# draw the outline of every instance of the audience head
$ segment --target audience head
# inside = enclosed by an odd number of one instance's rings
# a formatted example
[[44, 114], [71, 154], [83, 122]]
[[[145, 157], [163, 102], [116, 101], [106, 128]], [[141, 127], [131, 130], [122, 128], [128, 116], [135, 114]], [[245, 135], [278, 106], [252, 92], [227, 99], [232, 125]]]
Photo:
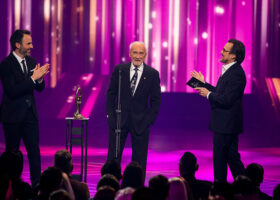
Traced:
[[111, 174], [113, 175], [120, 181], [122, 177], [121, 172], [121, 167], [120, 163], [115, 160], [110, 160], [112, 161], [107, 161], [103, 166], [101, 169], [101, 176], [105, 175], [106, 174]]
[[274, 188], [273, 193], [273, 200], [280, 200], [280, 184], [279, 184]]
[[120, 185], [119, 182], [116, 177], [110, 174], [105, 174], [105, 176], [104, 174], [98, 182], [97, 185], [97, 191], [100, 187], [104, 186], [108, 186], [112, 187], [115, 191], [118, 191], [120, 189]]
[[151, 189], [146, 187], [143, 187], [139, 188], [134, 192], [132, 196], [132, 200], [156, 200], [156, 197], [154, 191]]
[[71, 198], [67, 191], [66, 191], [62, 189], [58, 189], [60, 190], [56, 190], [50, 194], [49, 199], [50, 200], [71, 200]]
[[188, 196], [186, 188], [184, 181], [184, 179], [177, 177], [173, 177], [175, 178], [170, 178], [169, 181], [170, 186], [169, 189], [169, 193], [168, 200], [187, 200], [188, 198]]
[[110, 186], [107, 185], [103, 186], [99, 188], [98, 189], [93, 199], [94, 200], [114, 200], [115, 196], [115, 190]]
[[236, 194], [241, 194], [245, 196], [247, 196], [253, 194], [254, 190], [254, 186], [251, 180], [247, 177], [243, 175], [240, 175], [236, 177], [233, 183], [233, 187], [235, 195]]
[[144, 186], [144, 180], [142, 167], [136, 162], [131, 162], [131, 163], [127, 165], [124, 171], [121, 186], [121, 188], [130, 187], [134, 188], [136, 189]]
[[195, 156], [195, 155], [190, 152], [185, 152], [181, 158], [180, 160], [179, 167], [180, 176], [193, 175], [196, 173], [194, 172], [198, 170], [198, 168], [197, 160]]
[[56, 152], [54, 159], [54, 166], [58, 168], [63, 172], [64, 172], [69, 175], [71, 174], [73, 169], [72, 156], [70, 152], [65, 149], [64, 149]]
[[209, 199], [233, 199], [234, 192], [233, 189], [232, 185], [225, 181], [218, 181], [220, 180], [216, 181], [212, 184], [209, 194]]
[[41, 174], [40, 183], [40, 191], [45, 194], [49, 194], [54, 191], [61, 188], [62, 182], [62, 175], [61, 170], [55, 167], [49, 167]]
[[158, 175], [153, 177], [149, 180], [149, 188], [150, 188], [155, 191], [156, 196], [158, 200], [165, 200], [167, 198], [169, 190], [169, 183], [167, 177], [166, 177], [162, 175]]
[[115, 200], [131, 200], [132, 198], [132, 196], [135, 191], [135, 189], [130, 187], [126, 187], [126, 188], [119, 190], [116, 195]]
[[0, 160], [0, 171], [2, 171], [2, 173], [7, 175], [11, 180], [16, 180], [20, 178], [23, 170], [23, 156], [20, 150], [7, 150], [1, 155]]
[[253, 164], [248, 165], [246, 169], [245, 170], [245, 174], [252, 182], [255, 186], [259, 187], [262, 182], [263, 182], [264, 170], [262, 166], [256, 163], [251, 163]]

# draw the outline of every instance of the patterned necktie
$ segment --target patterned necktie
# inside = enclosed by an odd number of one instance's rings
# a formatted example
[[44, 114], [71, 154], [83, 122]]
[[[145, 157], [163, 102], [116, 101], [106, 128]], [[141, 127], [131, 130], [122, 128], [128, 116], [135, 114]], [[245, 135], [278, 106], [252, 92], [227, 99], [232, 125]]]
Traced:
[[138, 71], [137, 73], [138, 69], [139, 68], [134, 67], [136, 68], [134, 68], [135, 72], [130, 82], [130, 85], [132, 97], [134, 95], [135, 87], [136, 87], [136, 83], [138, 75]]
[[21, 62], [23, 66], [23, 71], [25, 76], [29, 75], [28, 74], [27, 71], [27, 67], [24, 61], [26, 60], [22, 60], [22, 62]]

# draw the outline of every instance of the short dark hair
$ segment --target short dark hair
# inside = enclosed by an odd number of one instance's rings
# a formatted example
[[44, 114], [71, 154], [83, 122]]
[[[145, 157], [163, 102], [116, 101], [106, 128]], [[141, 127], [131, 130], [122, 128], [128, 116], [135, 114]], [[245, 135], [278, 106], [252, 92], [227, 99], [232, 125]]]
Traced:
[[19, 30], [17, 30], [11, 35], [10, 40], [10, 44], [12, 48], [13, 51], [17, 49], [15, 44], [18, 43], [22, 44], [20, 43], [22, 43], [22, 39], [24, 35], [24, 34], [31, 35], [31, 32], [27, 30], [17, 29]]
[[264, 170], [262, 166], [256, 163], [253, 163], [249, 164], [245, 170], [245, 175], [249, 178], [250, 178], [254, 185], [259, 186], [263, 182]]
[[49, 168], [45, 169], [41, 175], [40, 180], [40, 186], [39, 186], [42, 193], [49, 194], [54, 191], [58, 189], [61, 185], [62, 181], [62, 175], [61, 170], [55, 167], [47, 167]]
[[126, 167], [124, 171], [121, 186], [121, 188], [130, 187], [137, 189], [144, 186], [144, 181], [143, 170], [139, 163], [132, 161], [134, 162], [129, 163]]
[[8, 175], [9, 178], [13, 180], [16, 180], [20, 178], [23, 170], [23, 155], [21, 151], [19, 150], [13, 149], [15, 150], [7, 150], [1, 155], [0, 160], [0, 171], [1, 171], [7, 175]]
[[121, 171], [121, 167], [120, 163], [115, 160], [110, 160], [112, 161], [107, 161], [103, 166], [101, 169], [101, 176], [105, 175], [106, 174], [110, 174], [114, 175], [120, 182], [120, 180], [122, 177]]
[[162, 175], [156, 175], [158, 176], [153, 176], [149, 181], [149, 189], [150, 187], [154, 191], [156, 195], [158, 200], [163, 200], [167, 198], [168, 197], [169, 189], [169, 185], [168, 178]]
[[62, 171], [69, 175], [69, 173], [71, 173], [73, 169], [72, 158], [72, 156], [70, 152], [65, 149], [64, 149], [56, 152], [54, 159], [54, 163], [55, 167], [59, 168]]
[[235, 61], [239, 64], [241, 64], [243, 61], [245, 57], [245, 48], [244, 44], [240, 41], [235, 39], [232, 39], [228, 40], [228, 42], [233, 44], [233, 45], [229, 53], [231, 54], [235, 54], [236, 56]]
[[116, 177], [114, 175], [110, 174], [105, 174], [105, 176], [104, 174], [98, 182], [97, 185], [97, 190], [103, 186], [105, 186], [106, 185], [111, 187], [114, 188], [115, 191], [118, 191], [120, 188], [120, 184]]
[[197, 169], [197, 160], [195, 156], [195, 155], [190, 152], [185, 152], [181, 158], [180, 160], [179, 167], [179, 171], [181, 176], [187, 175], [190, 174], [194, 174]]

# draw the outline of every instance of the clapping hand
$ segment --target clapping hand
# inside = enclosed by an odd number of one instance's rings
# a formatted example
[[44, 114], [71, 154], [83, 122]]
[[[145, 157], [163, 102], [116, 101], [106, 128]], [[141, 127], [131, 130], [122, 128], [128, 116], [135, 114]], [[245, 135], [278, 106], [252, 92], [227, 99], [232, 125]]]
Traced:
[[34, 81], [38, 80], [42, 78], [47, 74], [49, 73], [49, 69], [50, 65], [47, 63], [41, 67], [40, 68], [40, 64], [37, 64], [34, 69], [33, 74], [31, 77]]

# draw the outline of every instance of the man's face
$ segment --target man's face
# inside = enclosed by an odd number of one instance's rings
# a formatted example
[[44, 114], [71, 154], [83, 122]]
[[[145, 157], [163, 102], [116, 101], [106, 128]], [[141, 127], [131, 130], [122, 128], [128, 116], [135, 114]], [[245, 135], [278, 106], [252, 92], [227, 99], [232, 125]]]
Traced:
[[146, 56], [146, 50], [144, 44], [140, 43], [134, 43], [131, 48], [129, 54], [130, 57], [134, 66], [138, 67], [139, 66], [142, 64]]
[[230, 42], [226, 43], [222, 51], [221, 50], [222, 58], [221, 57], [220, 62], [227, 64], [228, 64], [235, 61], [235, 57], [237, 57], [233, 54], [230, 54], [230, 51], [233, 46], [233, 43], [228, 43]]
[[16, 43], [16, 45], [18, 52], [22, 57], [29, 56], [30, 56], [31, 50], [33, 47], [32, 43], [32, 39], [30, 35], [26, 34], [24, 34], [22, 39], [21, 43]]

